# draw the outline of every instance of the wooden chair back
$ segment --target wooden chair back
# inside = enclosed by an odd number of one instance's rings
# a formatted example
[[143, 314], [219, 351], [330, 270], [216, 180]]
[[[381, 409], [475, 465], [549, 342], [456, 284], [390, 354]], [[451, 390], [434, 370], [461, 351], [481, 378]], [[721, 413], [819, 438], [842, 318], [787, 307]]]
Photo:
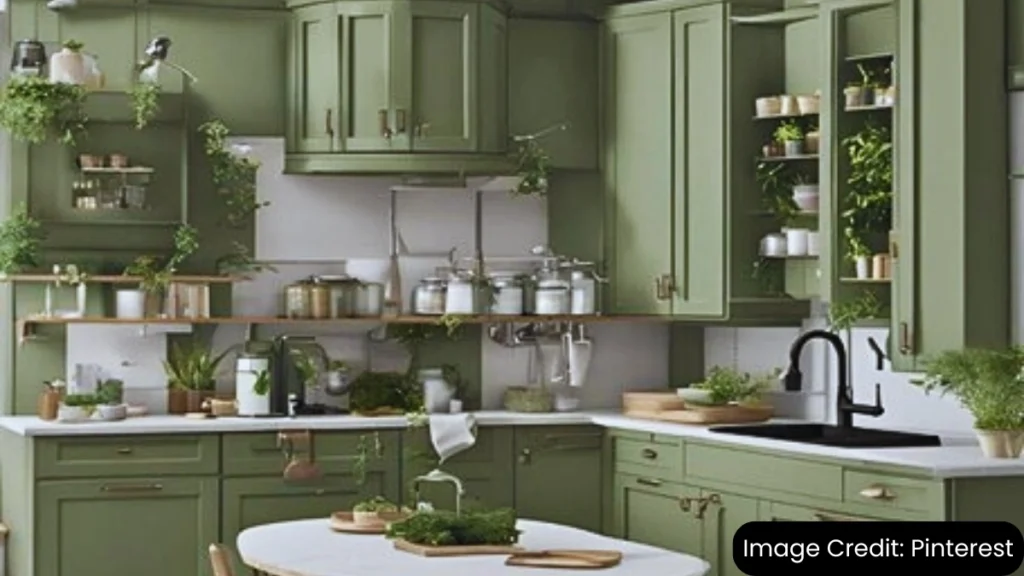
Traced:
[[231, 564], [230, 555], [225, 547], [219, 544], [214, 543], [209, 546], [209, 554], [214, 576], [235, 576]]

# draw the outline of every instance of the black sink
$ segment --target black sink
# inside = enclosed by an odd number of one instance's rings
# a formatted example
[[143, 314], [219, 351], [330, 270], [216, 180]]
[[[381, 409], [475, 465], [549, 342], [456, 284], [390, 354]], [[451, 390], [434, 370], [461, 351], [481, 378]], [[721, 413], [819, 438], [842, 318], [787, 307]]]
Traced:
[[834, 447], [852, 448], [938, 447], [941, 443], [939, 436], [855, 427], [841, 427], [822, 424], [767, 424], [743, 426], [716, 426], [708, 429], [712, 432]]

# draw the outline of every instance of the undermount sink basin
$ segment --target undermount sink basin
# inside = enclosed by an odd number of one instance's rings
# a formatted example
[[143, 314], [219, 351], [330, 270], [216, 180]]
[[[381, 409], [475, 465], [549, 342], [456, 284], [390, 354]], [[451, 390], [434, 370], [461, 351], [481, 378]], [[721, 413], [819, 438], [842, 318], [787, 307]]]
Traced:
[[846, 448], [877, 448], [936, 447], [942, 445], [939, 436], [854, 427], [846, 428], [823, 424], [766, 424], [764, 425], [732, 426], [719, 426], [708, 428], [712, 432], [762, 438], [808, 444]]

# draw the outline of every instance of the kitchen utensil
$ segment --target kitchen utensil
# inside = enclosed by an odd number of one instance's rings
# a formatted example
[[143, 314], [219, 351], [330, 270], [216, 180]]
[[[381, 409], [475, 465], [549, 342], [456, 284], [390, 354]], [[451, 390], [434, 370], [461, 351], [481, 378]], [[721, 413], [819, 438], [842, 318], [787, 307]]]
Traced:
[[804, 228], [790, 228], [785, 230], [786, 238], [786, 254], [790, 256], [805, 256], [808, 252], [808, 238], [809, 230]]
[[581, 333], [579, 339], [574, 339], [573, 335], [571, 331], [566, 332], [564, 336], [565, 340], [564, 344], [567, 358], [568, 381], [568, 385], [574, 387], [581, 387], [585, 382], [587, 377], [592, 356], [593, 344], [591, 340], [585, 338], [582, 327], [580, 329]]
[[564, 315], [570, 313], [570, 287], [568, 282], [558, 279], [546, 279], [538, 282], [534, 295], [535, 299], [533, 310], [534, 314], [541, 315]]
[[783, 257], [787, 255], [786, 236], [779, 233], [773, 233], [762, 237], [760, 255], [766, 257]]
[[575, 389], [560, 389], [554, 392], [554, 410], [557, 412], [571, 412], [579, 409], [581, 401]]
[[547, 568], [554, 568], [601, 569], [613, 567], [621, 563], [623, 554], [617, 551], [603, 550], [546, 550], [542, 551], [525, 551], [513, 553], [504, 564], [511, 566]]
[[357, 287], [356, 310], [356, 316], [380, 316], [382, 312], [383, 285], [375, 282], [361, 282]]
[[542, 383], [546, 385], [562, 383], [566, 380], [567, 370], [568, 370], [565, 347], [565, 342], [563, 338], [558, 338], [557, 340], [545, 342], [537, 341], [535, 344], [535, 350], [541, 370]]
[[285, 317], [293, 319], [307, 319], [311, 317], [312, 313], [312, 305], [308, 282], [302, 281], [291, 284], [285, 287], [284, 291]]
[[518, 316], [524, 314], [524, 291], [523, 278], [519, 273], [511, 272], [495, 272], [490, 275], [490, 280], [494, 296], [490, 306], [490, 313], [496, 315], [503, 315]]
[[390, 245], [389, 266], [384, 289], [383, 315], [392, 317], [400, 315], [403, 309], [402, 300], [402, 291], [398, 252], [397, 209], [397, 189], [391, 188], [390, 193], [389, 228], [390, 236]]
[[361, 283], [356, 279], [341, 273], [341, 275], [320, 275], [313, 278], [314, 283], [327, 287], [329, 294], [328, 318], [348, 318], [356, 315], [358, 302], [358, 294]]
[[592, 268], [572, 270], [571, 281], [570, 313], [574, 315], [593, 315], [596, 311], [596, 291], [597, 281]]
[[127, 418], [127, 406], [123, 404], [119, 404], [115, 405], [101, 405], [97, 406], [97, 412], [100, 419], [104, 421], [119, 421]]
[[443, 315], [446, 311], [446, 298], [447, 288], [444, 280], [437, 277], [427, 277], [422, 279], [418, 285], [414, 288], [412, 297], [413, 301], [413, 314], [422, 315]]
[[444, 314], [472, 314], [476, 313], [476, 290], [469, 273], [465, 271], [454, 271], [448, 281], [447, 287]]
[[310, 304], [309, 317], [313, 319], [327, 319], [331, 317], [331, 288], [326, 284], [320, 281], [316, 276], [310, 279], [308, 287]]

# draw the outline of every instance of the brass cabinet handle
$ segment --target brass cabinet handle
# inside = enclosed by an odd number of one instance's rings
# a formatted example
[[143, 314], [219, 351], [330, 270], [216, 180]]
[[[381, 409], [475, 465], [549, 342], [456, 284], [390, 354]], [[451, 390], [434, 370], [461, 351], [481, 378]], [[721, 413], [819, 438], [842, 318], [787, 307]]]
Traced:
[[698, 499], [687, 497], [681, 497], [678, 502], [680, 510], [684, 512], [690, 512], [692, 508], [692, 502]]
[[325, 116], [325, 132], [329, 138], [334, 138], [334, 132], [332, 118], [332, 108], [327, 108]]
[[389, 126], [389, 115], [387, 109], [382, 109], [378, 112], [379, 118], [379, 125], [381, 136], [386, 139], [390, 139], [393, 135], [392, 129]]
[[112, 493], [130, 493], [151, 492], [155, 492], [163, 490], [163, 485], [158, 483], [153, 483], [151, 484], [105, 484], [99, 489], [103, 492]]
[[859, 493], [862, 497], [875, 500], [892, 500], [897, 496], [885, 486], [876, 484], [862, 489]]
[[407, 114], [405, 109], [396, 109], [396, 125], [395, 132], [398, 134], [402, 134], [406, 133], [407, 123]]
[[662, 485], [662, 483], [660, 480], [645, 478], [640, 478], [636, 479], [637, 484], [653, 487], [658, 487]]
[[121, 447], [116, 450], [116, 454], [123, 455], [128, 455], [133, 453], [133, 449], [130, 447]]
[[900, 353], [904, 355], [910, 355], [912, 352], [912, 347], [909, 323], [905, 322], [901, 322], [899, 328], [899, 345]]
[[642, 457], [646, 459], [653, 460], [657, 458], [658, 454], [655, 450], [647, 448], [648, 449], [643, 449], [641, 453]]
[[697, 499], [698, 507], [693, 516], [698, 520], [703, 519], [708, 508], [711, 504], [717, 505], [721, 505], [721, 498], [719, 494], [714, 493], [704, 497]]

